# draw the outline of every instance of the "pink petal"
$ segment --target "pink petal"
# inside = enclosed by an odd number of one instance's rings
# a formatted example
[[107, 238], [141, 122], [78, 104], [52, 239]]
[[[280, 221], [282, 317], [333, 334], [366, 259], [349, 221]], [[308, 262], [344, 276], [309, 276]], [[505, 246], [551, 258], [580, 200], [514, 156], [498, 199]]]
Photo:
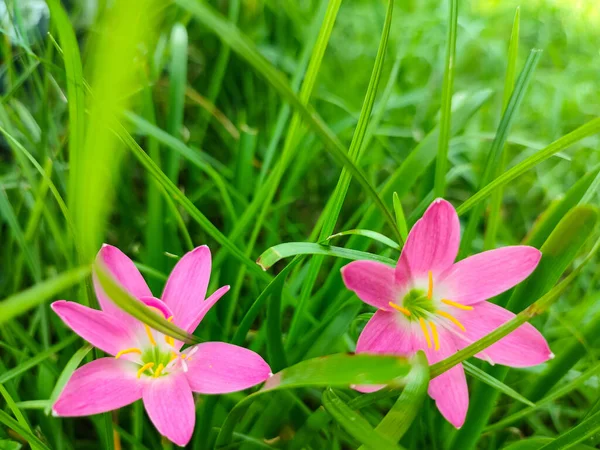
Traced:
[[438, 275], [452, 265], [457, 255], [460, 241], [460, 223], [454, 207], [448, 202], [442, 199], [436, 199], [429, 207], [421, 219], [416, 222], [409, 234], [397, 266], [398, 270], [402, 272], [408, 267], [413, 277], [420, 277], [427, 276], [428, 271], [432, 271], [434, 276]]
[[[452, 368], [430, 381], [428, 393], [435, 401], [436, 405], [440, 412], [454, 427], [459, 428], [464, 424], [469, 404], [468, 388], [464, 371], [462, 364], [458, 364]], [[424, 350], [429, 364], [432, 365], [450, 356], [458, 350], [453, 338], [452, 334], [438, 326], [440, 348], [437, 350], [425, 346]]]
[[208, 298], [201, 303], [201, 307], [198, 311], [195, 318], [191, 321], [190, 325], [185, 330], [192, 333], [198, 326], [208, 312], [217, 301], [225, 294], [230, 290], [230, 286], [226, 285], [218, 289]]
[[[554, 357], [544, 337], [531, 324], [527, 323], [522, 325], [514, 331], [489, 347], [483, 352], [477, 355], [478, 358], [513, 367], [526, 367], [540, 364]], [[515, 314], [501, 307], [489, 302], [481, 302], [473, 305], [473, 311], [460, 311], [456, 316], [466, 329], [465, 333], [459, 332], [453, 335], [458, 348], [463, 348], [471, 343], [480, 339], [513, 318]], [[459, 338], [463, 335], [464, 339]]]
[[186, 374], [191, 388], [195, 392], [206, 394], [221, 394], [239, 391], [249, 388], [265, 381], [272, 374], [269, 366], [260, 355], [247, 349], [230, 344], [219, 342], [206, 342], [193, 347], [187, 352], [191, 357], [188, 361], [188, 370]]
[[152, 422], [160, 433], [176, 444], [183, 447], [189, 442], [192, 436], [195, 424], [195, 407], [192, 392], [185, 376], [181, 373], [174, 373], [147, 381], [143, 392], [143, 400], [145, 408]]
[[347, 288], [355, 292], [358, 297], [366, 303], [379, 309], [390, 311], [394, 310], [389, 306], [389, 302], [397, 303], [406, 284], [407, 279], [395, 281], [395, 269], [382, 263], [372, 261], [362, 260], [352, 262], [343, 267], [341, 270], [343, 280]]
[[169, 307], [161, 300], [154, 297], [141, 297], [139, 300], [147, 306], [156, 310], [166, 319], [169, 319], [173, 314]]
[[136, 377], [137, 365], [128, 361], [108, 357], [96, 360], [77, 369], [70, 378], [53, 407], [54, 414], [58, 416], [86, 416], [106, 412], [123, 407], [141, 398], [143, 386]]
[[55, 313], [76, 333], [84, 339], [96, 347], [110, 354], [115, 355], [121, 350], [138, 346], [136, 338], [125, 326], [112, 316], [102, 311], [92, 309], [84, 306], [77, 303], [61, 300], [53, 303], [51, 306]]
[[[151, 292], [145, 281], [139, 271], [128, 257], [116, 247], [104, 244], [98, 253], [96, 260], [103, 263], [117, 281], [133, 296], [137, 298], [152, 296]], [[132, 327], [137, 320], [117, 307], [111, 299], [105, 294], [94, 273], [93, 277], [96, 294], [102, 310], [123, 322], [130, 323]]]
[[511, 246], [488, 251], [471, 256], [453, 265], [441, 278], [441, 283], [448, 292], [449, 299], [464, 304], [473, 304], [493, 297], [513, 287], [528, 277], [538, 265], [541, 257], [539, 250], [528, 246]]
[[187, 331], [204, 307], [204, 302], [211, 271], [211, 254], [208, 246], [201, 246], [184, 255], [176, 265], [170, 275], [161, 298], [170, 308], [174, 315], [174, 323]]
[[[413, 331], [407, 320], [395, 312], [379, 311], [375, 313], [364, 328], [358, 340], [355, 353], [392, 354], [402, 356], [409, 356], [415, 353], [418, 348], [422, 345], [418, 337]], [[384, 385], [358, 385], [352, 387], [360, 392], [373, 392], [384, 387]]]

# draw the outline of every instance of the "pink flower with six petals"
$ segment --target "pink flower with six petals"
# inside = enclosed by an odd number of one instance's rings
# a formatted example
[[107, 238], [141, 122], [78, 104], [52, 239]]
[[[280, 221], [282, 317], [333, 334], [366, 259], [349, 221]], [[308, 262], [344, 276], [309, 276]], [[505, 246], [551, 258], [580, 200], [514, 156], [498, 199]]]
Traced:
[[[455, 263], [460, 241], [460, 223], [456, 212], [450, 203], [442, 199], [436, 199], [409, 233], [396, 268], [372, 261], [355, 261], [342, 268], [342, 277], [347, 287], [355, 292], [362, 301], [378, 309], [363, 330], [358, 340], [356, 352], [409, 356], [420, 350], [424, 351], [430, 365], [435, 363], [478, 340], [514, 317], [513, 313], [492, 303], [485, 301], [511, 288], [529, 276], [536, 267], [541, 257], [539, 250], [528, 246], [509, 246], [477, 254]], [[475, 356], [488, 361], [514, 367], [525, 367], [540, 364], [553, 357], [546, 340], [531, 324], [525, 324]], [[468, 390], [463, 366], [459, 364], [431, 381], [428, 392], [445, 418], [458, 429], [463, 425], [468, 407]], [[357, 386], [357, 390], [368, 393], [377, 390], [384, 386]]]
[[[52, 409], [56, 416], [85, 416], [117, 409], [141, 399], [151, 420], [160, 433], [178, 445], [185, 446], [191, 438], [195, 423], [195, 407], [192, 393], [221, 394], [247, 389], [266, 380], [271, 374], [270, 368], [261, 356], [247, 349], [222, 342], [206, 342], [181, 350], [183, 343], [156, 331], [118, 308], [105, 294], [98, 282], [94, 279], [96, 293], [102, 310], [95, 310], [73, 302], [55, 301], [51, 307], [69, 327], [89, 343], [115, 357], [100, 358], [75, 370]], [[182, 329], [193, 332], [210, 308], [229, 290], [229, 286], [222, 287], [205, 300], [211, 269], [211, 257], [209, 247], [201, 246], [183, 256], [173, 270], [166, 284], [161, 300], [154, 297], [140, 273], [131, 260], [115, 247], [104, 245], [96, 257], [128, 292]]]

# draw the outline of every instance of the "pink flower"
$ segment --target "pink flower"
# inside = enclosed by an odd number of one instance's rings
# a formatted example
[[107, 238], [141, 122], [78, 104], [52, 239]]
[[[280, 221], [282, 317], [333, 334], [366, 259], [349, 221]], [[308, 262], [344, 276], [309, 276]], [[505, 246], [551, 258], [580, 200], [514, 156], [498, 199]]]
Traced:
[[[532, 273], [542, 256], [537, 249], [526, 246], [511, 246], [484, 252], [455, 263], [460, 241], [460, 226], [457, 214], [450, 203], [442, 199], [436, 199], [410, 232], [396, 268], [372, 261], [355, 261], [342, 268], [344, 283], [364, 302], [378, 309], [365, 327], [357, 343], [356, 353], [393, 354], [407, 356], [423, 349], [430, 365], [440, 361], [484, 336], [514, 317], [513, 313], [485, 300], [494, 297], [521, 282]], [[516, 367], [525, 367], [540, 364], [553, 357], [546, 340], [531, 324], [526, 323], [476, 356], [490, 362]], [[459, 364], [431, 381], [428, 392], [445, 418], [458, 429], [463, 425], [468, 407], [468, 391], [463, 366]], [[383, 386], [358, 386], [357, 390], [368, 393], [377, 390]]]
[[[72, 330], [96, 347], [113, 356], [96, 360], [76, 370], [52, 408], [56, 416], [85, 416], [113, 410], [142, 399], [149, 417], [160, 433], [178, 445], [185, 446], [191, 438], [195, 422], [195, 407], [192, 392], [204, 394], [222, 394], [243, 390], [265, 381], [272, 374], [268, 365], [258, 354], [244, 348], [221, 342], [207, 342], [181, 350], [183, 343], [156, 331], [121, 310], [109, 299], [95, 278], [95, 289], [102, 311], [94, 310], [73, 302], [59, 301], [53, 303], [52, 308]], [[134, 263], [115, 247], [104, 245], [97, 257], [128, 292], [184, 330], [193, 332], [210, 308], [229, 290], [229, 286], [222, 287], [205, 300], [211, 269], [211, 257], [209, 247], [201, 246], [183, 256], [173, 270], [166, 284], [161, 300], [154, 297]]]

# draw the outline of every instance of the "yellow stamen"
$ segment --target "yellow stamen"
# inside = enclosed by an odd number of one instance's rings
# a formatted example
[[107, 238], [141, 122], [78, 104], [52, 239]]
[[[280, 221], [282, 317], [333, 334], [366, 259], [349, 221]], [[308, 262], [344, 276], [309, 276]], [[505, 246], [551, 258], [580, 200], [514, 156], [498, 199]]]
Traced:
[[138, 380], [145, 371], [154, 367], [155, 363], [151, 362], [150, 362], [148, 363], [147, 363], [140, 368], [137, 373]]
[[437, 328], [434, 322], [430, 320], [429, 324], [431, 328], [435, 347], [434, 348], [436, 351], [440, 349], [440, 346], [439, 337], [437, 332]]
[[145, 324], [144, 325], [145, 329], [148, 337], [152, 345], [156, 346], [157, 345], [155, 340], [152, 334], [152, 332], [149, 326]]
[[164, 365], [161, 363], [160, 363], [157, 368], [154, 374], [154, 375], [155, 378], [159, 377], [161, 373], [164, 368]]
[[461, 304], [448, 299], [442, 299], [441, 302], [447, 304], [447, 305], [455, 307], [459, 309], [466, 310], [473, 310], [473, 307], [471, 306]]
[[419, 317], [419, 322], [426, 340], [428, 349], [429, 348], [431, 348], [431, 341], [428, 330], [426, 324], [425, 320], [421, 317], [420, 319]]
[[170, 336], [165, 335], [165, 339], [166, 343], [173, 347], [174, 347], [174, 338]]
[[428, 271], [428, 290], [427, 297], [428, 299], [432, 299], [433, 293], [433, 280], [432, 271]]
[[140, 349], [136, 348], [130, 348], [118, 352], [115, 358], [118, 359], [123, 355], [133, 353], [141, 354], [142, 352]]
[[173, 316], [170, 316], [167, 320], [168, 322], [172, 322], [173, 320]]
[[181, 356], [182, 359], [186, 359], [187, 355], [184, 353], [182, 353]]
[[173, 351], [171, 352], [172, 356], [171, 361], [170, 359], [169, 363], [177, 359], [179, 355], [175, 352]]
[[411, 312], [407, 309], [392, 302], [389, 302], [389, 306], [404, 314], [404, 315], [408, 317], [411, 316]]
[[435, 312], [451, 321], [456, 325], [464, 332], [466, 332], [466, 328], [464, 326], [460, 321], [450, 314], [444, 311], [438, 310]]

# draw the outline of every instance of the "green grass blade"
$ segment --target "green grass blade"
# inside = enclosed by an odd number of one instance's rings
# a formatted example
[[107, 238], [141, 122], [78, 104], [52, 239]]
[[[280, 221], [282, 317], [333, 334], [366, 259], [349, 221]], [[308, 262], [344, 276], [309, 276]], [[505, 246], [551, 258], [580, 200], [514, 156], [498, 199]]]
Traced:
[[502, 382], [469, 362], [465, 361], [463, 365], [466, 373], [481, 381], [489, 386], [502, 393], [522, 403], [532, 407], [536, 406], [535, 404]]
[[[514, 88], [515, 82], [519, 42], [520, 16], [520, 7], [517, 7], [515, 14], [509, 43], [508, 54], [508, 62], [506, 72], [503, 96], [503, 104], [502, 108], [504, 113], [506, 109]], [[503, 193], [503, 189], [497, 189], [492, 195], [490, 202], [490, 209], [484, 239], [484, 250], [488, 250], [495, 247], [496, 235], [500, 220], [500, 216]], [[506, 164], [507, 157], [505, 148], [495, 171], [495, 177], [501, 175], [504, 171]]]
[[567, 432], [562, 434], [551, 442], [541, 447], [540, 450], [561, 450], [571, 448], [576, 444], [580, 443], [600, 432], [600, 412], [598, 412], [577, 425]]
[[322, 396], [322, 403], [326, 410], [334, 419], [337, 423], [341, 426], [354, 438], [364, 445], [360, 448], [367, 448], [373, 450], [397, 450], [400, 448], [392, 441], [381, 435], [373, 429], [369, 422], [358, 413], [352, 409], [337, 396], [331, 388], [325, 390]]
[[359, 168], [353, 162], [349, 157], [344, 147], [316, 113], [302, 102], [300, 98], [293, 92], [284, 76], [265, 60], [255, 48], [251, 41], [234, 26], [219, 15], [207, 4], [201, 1], [191, 0], [176, 0], [177, 4], [194, 15], [195, 18], [213, 32], [259, 72], [274, 89], [288, 101], [294, 109], [300, 113], [303, 119], [317, 134], [321, 138], [336, 161], [347, 168], [361, 185], [379, 208], [384, 217], [391, 227], [395, 229], [394, 220], [391, 214], [379, 197], [376, 191]]
[[327, 245], [329, 241], [335, 238], [343, 236], [354, 235], [359, 236], [363, 236], [368, 238], [379, 242], [387, 246], [396, 250], [401, 250], [401, 245], [386, 236], [380, 233], [370, 230], [358, 229], [354, 229], [337, 233], [330, 236], [326, 238], [323, 242], [324, 245]]
[[32, 448], [37, 448], [47, 450], [52, 450], [38, 438], [29, 430], [7, 414], [3, 411], [0, 411], [0, 422], [9, 428], [16, 432], [29, 442]]
[[402, 235], [403, 242], [405, 242], [408, 235], [408, 229], [403, 208], [399, 197], [397, 193], [398, 192], [394, 192], [393, 197], [393, 204], [396, 217], [396, 221], [401, 237]]
[[437, 154], [434, 188], [435, 197], [444, 197], [445, 191], [445, 184], [448, 162], [448, 149], [450, 137], [451, 121], [451, 110], [456, 44], [458, 16], [458, 0], [449, 0], [450, 8], [448, 19], [448, 33], [445, 62], [444, 75], [442, 89], [440, 129], [438, 139], [438, 156]]
[[[491, 181], [493, 175], [500, 161], [510, 129], [522, 102], [528, 87], [532, 79], [533, 73], [541, 57], [541, 50], [533, 49], [530, 53], [528, 58], [520, 74], [505, 110], [504, 112], [495, 137], [490, 149], [484, 171], [481, 178], [480, 186], [484, 186]], [[461, 239], [461, 250], [459, 254], [459, 258], [466, 256], [469, 252], [479, 223], [480, 217], [483, 213], [484, 203], [480, 202], [474, 208], [470, 215], [468, 223]]]
[[332, 246], [327, 246], [315, 243], [294, 242], [288, 243], [280, 244], [270, 248], [261, 254], [256, 263], [264, 270], [267, 270], [280, 260], [287, 257], [299, 255], [323, 255], [354, 260], [366, 259], [381, 262], [391, 266], [395, 266], [396, 261], [389, 258], [378, 255], [360, 251]]
[[504, 173], [482, 188], [457, 208], [458, 215], [462, 215], [478, 204], [490, 195], [496, 189], [504, 186], [517, 178], [531, 168], [544, 161], [559, 152], [564, 150], [584, 138], [600, 132], [600, 118], [595, 118], [571, 132], [555, 141], [548, 146], [522, 161]]
[[90, 267], [81, 267], [64, 273], [55, 277], [37, 284], [26, 290], [13, 295], [0, 301], [0, 324], [5, 323], [14, 318], [47, 301], [55, 298], [57, 294], [74, 286], [81, 282], [90, 274]]

